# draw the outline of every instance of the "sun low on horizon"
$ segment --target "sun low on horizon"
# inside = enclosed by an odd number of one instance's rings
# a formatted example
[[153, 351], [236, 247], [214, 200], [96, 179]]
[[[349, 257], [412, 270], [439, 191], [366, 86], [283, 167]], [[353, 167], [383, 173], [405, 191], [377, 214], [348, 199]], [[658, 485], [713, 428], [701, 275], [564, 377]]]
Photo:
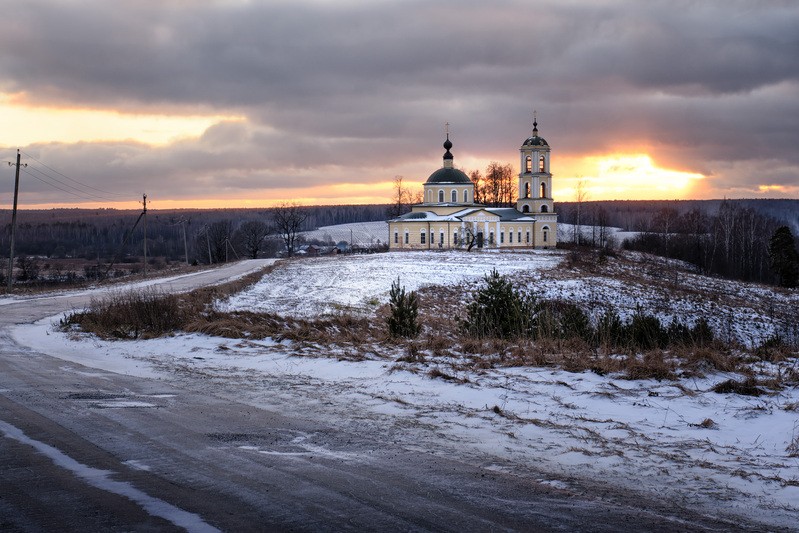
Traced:
[[572, 157], [563, 158], [561, 171], [555, 170], [560, 179], [553, 178], [553, 193], [557, 200], [565, 201], [620, 200], [660, 200], [699, 199], [703, 197], [701, 186], [705, 176], [699, 173], [663, 168], [657, 165], [650, 155], [643, 153], [622, 153], [598, 156]]

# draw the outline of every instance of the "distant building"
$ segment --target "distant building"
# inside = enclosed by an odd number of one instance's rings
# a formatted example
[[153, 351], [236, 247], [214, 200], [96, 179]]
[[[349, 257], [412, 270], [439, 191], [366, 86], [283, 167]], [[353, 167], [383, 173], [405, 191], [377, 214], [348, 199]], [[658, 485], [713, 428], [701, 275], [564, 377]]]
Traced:
[[532, 135], [523, 141], [520, 150], [520, 170], [518, 180], [518, 198], [515, 208], [496, 208], [474, 203], [474, 186], [467, 174], [453, 167], [452, 143], [448, 134], [444, 145], [443, 166], [431, 174], [424, 185], [424, 202], [412, 206], [411, 212], [388, 221], [390, 250], [501, 248], [551, 248], [557, 244], [557, 219], [552, 196], [552, 175], [550, 171], [550, 148], [547, 142], [538, 135], [537, 122], [534, 121]]

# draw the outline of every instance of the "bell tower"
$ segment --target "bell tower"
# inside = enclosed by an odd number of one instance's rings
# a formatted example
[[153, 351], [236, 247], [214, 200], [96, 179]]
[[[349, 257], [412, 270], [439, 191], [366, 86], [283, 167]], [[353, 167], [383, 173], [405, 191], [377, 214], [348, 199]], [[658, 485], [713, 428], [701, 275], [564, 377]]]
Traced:
[[523, 213], [554, 213], [554, 207], [552, 195], [552, 175], [550, 171], [550, 148], [546, 140], [539, 136], [537, 125], [537, 119], [534, 112], [534, 118], [532, 135], [523, 141], [520, 151], [519, 191], [517, 205], [517, 209]]

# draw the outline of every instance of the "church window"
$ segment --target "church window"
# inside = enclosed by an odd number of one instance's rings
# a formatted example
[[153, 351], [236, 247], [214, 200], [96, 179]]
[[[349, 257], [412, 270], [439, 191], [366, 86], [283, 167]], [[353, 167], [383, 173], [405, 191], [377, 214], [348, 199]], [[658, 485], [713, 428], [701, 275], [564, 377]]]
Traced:
[[529, 155], [526, 157], [525, 172], [530, 173], [532, 170], [532, 159]]
[[543, 213], [547, 213], [548, 211], [548, 206], [546, 205], [542, 205], [541, 208], [541, 212]]
[[539, 159], [539, 172], [543, 173], [544, 171], [545, 173], [545, 158], [542, 154]]
[[492, 230], [489, 234], [489, 243], [492, 244], [494, 243], [494, 233]]
[[524, 196], [525, 198], [529, 198], [530, 196], [530, 184], [531, 183], [527, 182], [525, 184], [525, 189]]
[[404, 244], [409, 244], [409, 232], [406, 230], [404, 234]]
[[432, 229], [430, 232], [430, 243], [431, 245], [435, 243], [434, 236], [434, 232]]
[[509, 232], [509, 243], [512, 244], [513, 242], [513, 230], [512, 228]]
[[444, 242], [444, 235], [445, 235], [443, 230], [441, 230], [440, 233], [440, 243], [443, 244]]
[[522, 233], [521, 230], [519, 230], [517, 236], [517, 242], [520, 243], [522, 242], [522, 236], [521, 238]]
[[541, 198], [545, 198], [547, 197], [546, 192], [546, 183], [544, 183], [542, 182], [540, 186], [540, 196]]
[[468, 190], [464, 190], [463, 193], [463, 201], [464, 203], [468, 203], [469, 202], [468, 197]]
[[426, 233], [423, 229], [420, 234], [420, 243], [422, 244], [426, 244]]
[[456, 232], [454, 232], [453, 237], [453, 241], [454, 245], [457, 245], [458, 243], [458, 233]]
[[530, 211], [530, 206], [528, 205], [524, 205], [522, 211], [524, 213], [529, 213]]
[[394, 234], [394, 243], [397, 244], [399, 243], [399, 235], [398, 231], [395, 231]]
[[453, 189], [451, 192], [451, 199], [452, 203], [456, 203], [457, 201], [457, 191]]
[[548, 226], [544, 226], [542, 229], [542, 236], [543, 242], [547, 242], [548, 240], [548, 234], [549, 228]]
[[438, 201], [439, 203], [443, 203], [444, 201], [444, 192], [443, 190], [439, 190], [438, 195]]
[[526, 242], [529, 243], [530, 243], [530, 233], [529, 229], [526, 233]]
[[500, 244], [503, 244], [504, 242], [504, 238], [505, 234], [504, 231], [501, 231], [500, 234]]

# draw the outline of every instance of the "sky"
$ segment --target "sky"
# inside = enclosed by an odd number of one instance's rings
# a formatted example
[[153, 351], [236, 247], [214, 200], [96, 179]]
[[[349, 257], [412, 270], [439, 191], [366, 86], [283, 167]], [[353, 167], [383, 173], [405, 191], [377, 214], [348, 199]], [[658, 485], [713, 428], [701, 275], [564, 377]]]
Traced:
[[[442, 164], [445, 125], [448, 121], [455, 166], [465, 171], [482, 170], [492, 161], [512, 164], [518, 171], [520, 145], [531, 134], [534, 109], [540, 134], [552, 146], [553, 198], [573, 201], [579, 188], [587, 199], [798, 198], [799, 186], [799, 3], [792, 0], [650, 0], [500, 0], [496, 1], [346, 0], [25, 0], [0, 0], [6, 22], [0, 35], [0, 161], [12, 161], [21, 150], [20, 203], [22, 207], [135, 207], [146, 192], [150, 208], [201, 207], [263, 207], [286, 201], [307, 204], [389, 203], [395, 175], [416, 188]], [[0, 167], [0, 210], [11, 205], [15, 168]]]

